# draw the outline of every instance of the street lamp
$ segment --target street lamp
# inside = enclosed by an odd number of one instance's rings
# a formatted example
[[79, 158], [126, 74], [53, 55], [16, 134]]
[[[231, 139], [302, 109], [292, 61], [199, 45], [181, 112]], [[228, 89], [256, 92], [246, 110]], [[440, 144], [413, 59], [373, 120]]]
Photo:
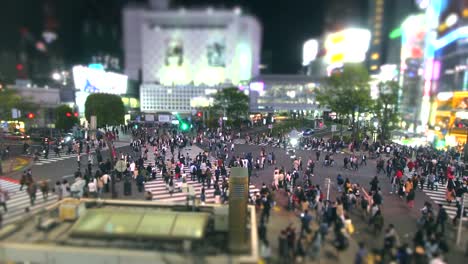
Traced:
[[52, 79], [56, 81], [60, 81], [62, 76], [61, 75], [60, 73], [56, 72], [55, 71], [52, 75]]

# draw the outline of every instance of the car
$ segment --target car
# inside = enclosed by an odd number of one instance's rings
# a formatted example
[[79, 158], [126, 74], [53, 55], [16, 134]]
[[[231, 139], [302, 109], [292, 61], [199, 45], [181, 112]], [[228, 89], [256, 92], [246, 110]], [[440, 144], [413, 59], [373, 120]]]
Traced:
[[30, 136], [22, 132], [6, 132], [1, 136], [5, 139], [12, 140], [26, 140], [30, 138]]
[[309, 129], [305, 129], [302, 133], [302, 136], [309, 136], [313, 135], [315, 131], [313, 130], [315, 129], [307, 128]]

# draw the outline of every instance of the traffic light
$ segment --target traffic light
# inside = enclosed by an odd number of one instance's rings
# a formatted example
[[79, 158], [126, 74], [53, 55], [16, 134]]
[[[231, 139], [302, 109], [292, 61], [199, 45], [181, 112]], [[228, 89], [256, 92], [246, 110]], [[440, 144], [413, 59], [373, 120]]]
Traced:
[[78, 112], [74, 112], [74, 116], [77, 117], [79, 116]]
[[188, 123], [184, 121], [181, 121], [179, 127], [182, 131], [188, 131], [190, 127]]
[[197, 117], [202, 117], [203, 115], [203, 113], [199, 111], [198, 113], [197, 111], [197, 115], [196, 113]]
[[67, 112], [66, 115], [66, 117], [71, 117], [73, 115], [69, 112]]
[[31, 112], [27, 113], [26, 117], [29, 119], [34, 119], [35, 118], [35, 114]]

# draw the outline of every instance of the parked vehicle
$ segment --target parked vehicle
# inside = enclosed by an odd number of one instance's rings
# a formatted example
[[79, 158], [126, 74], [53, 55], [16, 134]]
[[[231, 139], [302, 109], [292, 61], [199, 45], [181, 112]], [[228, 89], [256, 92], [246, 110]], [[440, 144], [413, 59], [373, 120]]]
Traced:
[[302, 133], [302, 136], [310, 136], [314, 134], [315, 132], [315, 130], [310, 128], [307, 128], [309, 129], [305, 129]]
[[2, 134], [2, 138], [9, 140], [26, 140], [30, 138], [30, 136], [25, 133], [21, 132], [5, 132]]

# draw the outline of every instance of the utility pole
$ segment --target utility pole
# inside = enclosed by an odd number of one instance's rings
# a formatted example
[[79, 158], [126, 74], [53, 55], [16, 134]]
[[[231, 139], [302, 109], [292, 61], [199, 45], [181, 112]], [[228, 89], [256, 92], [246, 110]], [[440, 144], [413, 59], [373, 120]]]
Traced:
[[459, 224], [457, 233], [457, 237], [456, 244], [461, 247], [461, 239], [463, 224], [464, 213], [465, 207], [464, 209], [465, 200], [466, 200], [468, 195], [466, 194], [465, 193], [462, 197], [461, 206], [462, 210], [461, 211], [461, 215], [459, 220]]

